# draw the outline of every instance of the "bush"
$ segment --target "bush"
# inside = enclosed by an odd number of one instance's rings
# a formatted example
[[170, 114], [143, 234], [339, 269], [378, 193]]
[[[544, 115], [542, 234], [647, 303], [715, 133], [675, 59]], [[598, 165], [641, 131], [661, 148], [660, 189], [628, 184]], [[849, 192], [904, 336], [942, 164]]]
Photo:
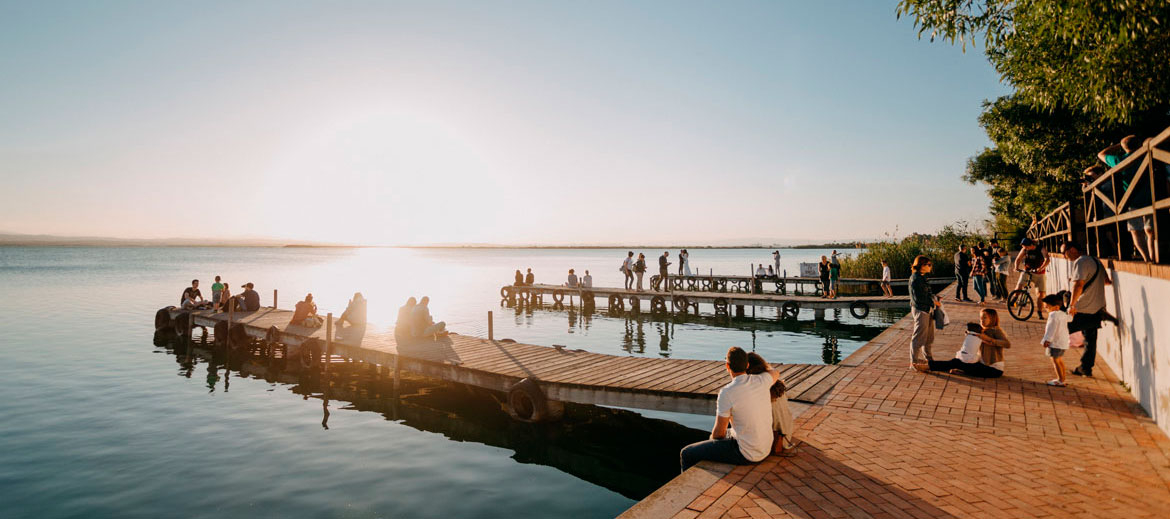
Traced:
[[988, 242], [989, 238], [971, 231], [965, 222], [958, 222], [943, 227], [936, 235], [911, 235], [898, 242], [882, 242], [872, 243], [855, 257], [849, 256], [841, 260], [842, 277], [875, 279], [881, 277], [882, 269], [881, 261], [885, 259], [889, 264], [893, 279], [908, 278], [911, 273], [910, 266], [917, 255], [925, 255], [933, 261], [934, 267], [932, 277], [954, 277], [953, 257], [960, 244], [971, 246], [979, 242]]

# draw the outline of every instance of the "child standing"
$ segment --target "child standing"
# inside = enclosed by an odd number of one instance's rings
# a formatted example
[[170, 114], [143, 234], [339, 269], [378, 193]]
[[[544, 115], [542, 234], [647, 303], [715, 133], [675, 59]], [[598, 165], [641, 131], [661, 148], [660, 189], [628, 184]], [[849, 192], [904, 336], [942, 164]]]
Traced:
[[1042, 303], [1049, 312], [1042, 342], [1047, 354], [1052, 360], [1057, 378], [1048, 382], [1047, 385], [1062, 387], [1066, 386], [1066, 372], [1064, 362], [1062, 357], [1069, 347], [1069, 336], [1068, 325], [1071, 320], [1064, 306], [1064, 291], [1054, 294], [1049, 294], [1042, 299]]

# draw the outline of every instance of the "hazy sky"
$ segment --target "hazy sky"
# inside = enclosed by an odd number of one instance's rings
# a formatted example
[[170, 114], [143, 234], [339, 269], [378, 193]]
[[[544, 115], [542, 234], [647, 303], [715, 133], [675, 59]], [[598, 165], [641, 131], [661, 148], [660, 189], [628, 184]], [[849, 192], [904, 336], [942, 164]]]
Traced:
[[894, 0], [735, 2], [153, 2], [0, 2], [0, 232], [137, 237], [268, 237], [378, 244], [452, 242], [531, 243], [635, 242], [716, 243], [744, 240], [832, 240], [931, 231], [950, 221], [986, 219], [986, 194], [960, 181], [966, 159], [988, 143], [976, 122], [982, 100], [1006, 93], [981, 53], [918, 40], [911, 22], [894, 18]]

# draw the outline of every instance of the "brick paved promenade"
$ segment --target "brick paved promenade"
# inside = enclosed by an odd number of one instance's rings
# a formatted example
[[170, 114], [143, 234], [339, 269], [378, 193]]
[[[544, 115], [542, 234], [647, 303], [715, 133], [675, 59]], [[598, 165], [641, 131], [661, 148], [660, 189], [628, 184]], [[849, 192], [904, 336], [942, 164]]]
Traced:
[[[756, 466], [737, 467], [711, 464], [682, 476], [626, 513], [631, 517], [670, 516], [681, 518], [797, 517], [801, 518], [1054, 517], [1170, 517], [1170, 442], [1099, 359], [1092, 380], [1070, 375], [1067, 388], [1048, 387], [1045, 382], [1055, 377], [1039, 343], [1044, 323], [1034, 318], [1025, 324], [1014, 320], [999, 306], [1002, 326], [1012, 342], [1003, 379], [985, 380], [941, 373], [923, 374], [909, 370], [910, 319], [904, 318], [843, 363], [859, 365], [821, 403], [806, 410], [797, 421], [803, 443], [796, 458], [770, 457]], [[949, 359], [957, 349], [967, 321], [977, 321], [978, 305], [945, 303], [953, 323], [937, 335], [933, 351], [936, 359]], [[1065, 359], [1069, 369], [1077, 365], [1082, 349], [1071, 349]]]

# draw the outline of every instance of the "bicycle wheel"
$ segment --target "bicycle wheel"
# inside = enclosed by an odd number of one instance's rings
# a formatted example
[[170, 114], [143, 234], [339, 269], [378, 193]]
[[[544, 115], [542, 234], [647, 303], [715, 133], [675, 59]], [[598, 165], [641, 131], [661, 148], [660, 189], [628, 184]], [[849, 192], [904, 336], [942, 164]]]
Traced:
[[1016, 290], [1010, 293], [1007, 304], [1009, 312], [1015, 320], [1025, 321], [1030, 318], [1034, 310], [1034, 302], [1032, 297], [1027, 290]]

